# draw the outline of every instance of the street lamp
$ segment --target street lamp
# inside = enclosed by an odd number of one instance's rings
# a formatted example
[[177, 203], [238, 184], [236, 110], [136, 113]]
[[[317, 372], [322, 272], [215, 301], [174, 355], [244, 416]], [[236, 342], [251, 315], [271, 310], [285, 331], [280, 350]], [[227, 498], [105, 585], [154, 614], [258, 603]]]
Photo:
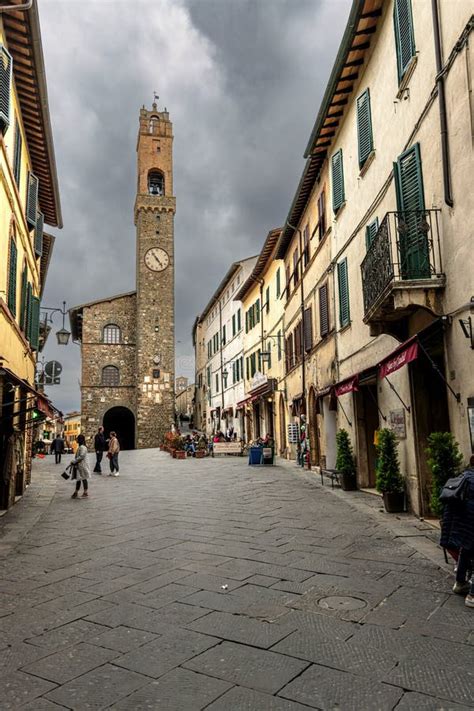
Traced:
[[58, 312], [62, 314], [62, 328], [57, 331], [56, 334], [58, 345], [68, 345], [69, 339], [71, 334], [65, 327], [65, 317], [67, 314], [66, 306], [66, 302], [64, 300], [62, 309], [58, 307], [54, 308], [48, 307], [41, 307], [41, 310], [45, 312], [44, 317], [44, 323], [46, 327], [49, 322], [52, 326], [53, 320], [53, 314]]

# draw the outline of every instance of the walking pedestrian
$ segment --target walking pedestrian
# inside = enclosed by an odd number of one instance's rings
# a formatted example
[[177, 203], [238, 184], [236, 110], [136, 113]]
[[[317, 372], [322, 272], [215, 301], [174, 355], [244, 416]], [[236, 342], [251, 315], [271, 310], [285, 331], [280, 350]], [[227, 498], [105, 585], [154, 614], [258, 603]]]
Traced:
[[118, 461], [120, 449], [119, 441], [118, 441], [116, 433], [113, 430], [110, 434], [109, 444], [107, 456], [109, 459], [110, 468], [110, 472], [109, 476], [119, 476], [119, 465]]
[[98, 474], [102, 474], [101, 467], [101, 463], [104, 453], [107, 449], [107, 444], [104, 432], [103, 426], [100, 426], [95, 436], [94, 441], [94, 447], [96, 455], [96, 463], [93, 471]]
[[88, 497], [88, 480], [91, 476], [90, 466], [88, 460], [88, 451], [85, 442], [85, 436], [81, 434], [77, 436], [78, 448], [74, 458], [71, 463], [74, 465], [76, 473], [76, 488], [71, 498], [77, 498], [82, 482], [83, 486], [83, 492], [82, 497]]
[[55, 464], [61, 463], [61, 456], [64, 451], [65, 446], [64, 441], [60, 435], [56, 435], [53, 441], [52, 440], [50, 451], [55, 454]]

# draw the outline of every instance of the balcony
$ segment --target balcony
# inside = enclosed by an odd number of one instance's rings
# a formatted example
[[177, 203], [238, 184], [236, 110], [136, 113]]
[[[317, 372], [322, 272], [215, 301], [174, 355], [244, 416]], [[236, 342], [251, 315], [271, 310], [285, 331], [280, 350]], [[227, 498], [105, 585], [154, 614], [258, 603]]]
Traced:
[[434, 313], [439, 313], [439, 290], [445, 287], [445, 276], [442, 271], [439, 227], [441, 210], [432, 209], [400, 212], [390, 212], [385, 215], [361, 265], [364, 303], [364, 322], [373, 326], [375, 336], [379, 323], [379, 333], [384, 322], [402, 320], [419, 307], [427, 308]]

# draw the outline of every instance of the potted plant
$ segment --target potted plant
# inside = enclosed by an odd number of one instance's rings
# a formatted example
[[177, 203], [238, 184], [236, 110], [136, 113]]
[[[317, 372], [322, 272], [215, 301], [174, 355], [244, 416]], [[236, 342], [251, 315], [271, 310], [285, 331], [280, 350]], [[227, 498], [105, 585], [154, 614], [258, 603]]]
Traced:
[[430, 497], [430, 507], [433, 514], [441, 517], [443, 507], [439, 500], [439, 496], [444, 485], [448, 479], [457, 476], [460, 472], [463, 457], [459, 449], [458, 443], [450, 432], [434, 432], [429, 435], [428, 440], [428, 446], [426, 450], [428, 457], [427, 463], [431, 472]]
[[207, 446], [205, 441], [203, 440], [199, 440], [196, 450], [195, 454], [196, 458], [204, 458], [206, 455]]
[[174, 446], [174, 450], [173, 457], [177, 459], [186, 459], [185, 442], [181, 436], [177, 435], [175, 439]]
[[385, 508], [388, 513], [399, 513], [404, 511], [405, 499], [405, 489], [404, 480], [401, 474], [397, 448], [398, 448], [398, 442], [395, 433], [388, 428], [384, 428], [379, 431], [377, 448], [376, 483], [376, 488], [382, 495]]
[[336, 460], [336, 469], [339, 474], [342, 489], [346, 491], [357, 490], [356, 475], [356, 466], [352, 448], [348, 432], [344, 429], [340, 429], [336, 436], [337, 453]]

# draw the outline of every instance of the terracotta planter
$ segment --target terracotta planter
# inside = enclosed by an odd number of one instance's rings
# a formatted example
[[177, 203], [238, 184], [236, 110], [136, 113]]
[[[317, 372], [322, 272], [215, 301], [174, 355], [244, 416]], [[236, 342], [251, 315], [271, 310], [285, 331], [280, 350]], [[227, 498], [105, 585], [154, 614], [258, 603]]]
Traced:
[[404, 511], [405, 505], [405, 492], [383, 492], [383, 500], [385, 508], [388, 513], [400, 513]]
[[185, 459], [186, 457], [186, 452], [183, 450], [175, 450], [175, 452], [174, 457], [177, 459]]
[[339, 479], [341, 484], [341, 488], [345, 491], [353, 491], [357, 490], [357, 485], [355, 472], [350, 474], [346, 472], [339, 473]]
[[197, 450], [195, 454], [196, 458], [204, 458], [205, 456], [205, 451], [203, 450]]
[[170, 455], [173, 457], [171, 458], [176, 458], [176, 450], [174, 449], [170, 449]]

